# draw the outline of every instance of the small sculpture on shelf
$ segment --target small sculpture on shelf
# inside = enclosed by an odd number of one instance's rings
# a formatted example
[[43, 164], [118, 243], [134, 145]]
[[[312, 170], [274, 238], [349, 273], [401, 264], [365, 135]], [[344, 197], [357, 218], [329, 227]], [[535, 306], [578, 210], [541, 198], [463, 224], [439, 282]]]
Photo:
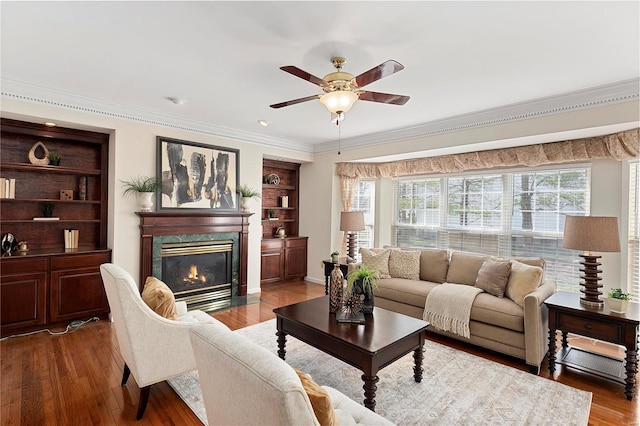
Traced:
[[17, 247], [17, 254], [21, 255], [25, 255], [27, 254], [29, 250], [27, 241], [19, 241]]
[[17, 242], [15, 236], [11, 233], [6, 233], [2, 235], [0, 244], [2, 248], [2, 257], [6, 256], [10, 256], [16, 251], [17, 247]]

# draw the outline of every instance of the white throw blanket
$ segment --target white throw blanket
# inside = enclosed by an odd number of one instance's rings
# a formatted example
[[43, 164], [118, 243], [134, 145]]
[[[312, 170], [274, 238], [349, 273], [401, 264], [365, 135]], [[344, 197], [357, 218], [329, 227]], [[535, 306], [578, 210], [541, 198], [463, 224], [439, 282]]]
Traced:
[[444, 283], [435, 287], [429, 294], [426, 300], [423, 319], [439, 330], [450, 332], [469, 339], [470, 335], [469, 323], [471, 308], [475, 298], [482, 290], [473, 286], [458, 284]]

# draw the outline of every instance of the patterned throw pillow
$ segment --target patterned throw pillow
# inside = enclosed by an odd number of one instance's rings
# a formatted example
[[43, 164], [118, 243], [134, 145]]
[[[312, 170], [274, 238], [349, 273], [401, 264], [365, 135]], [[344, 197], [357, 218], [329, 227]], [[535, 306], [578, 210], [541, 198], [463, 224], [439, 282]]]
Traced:
[[362, 257], [362, 264], [378, 272], [379, 278], [391, 278], [391, 275], [389, 273], [389, 258], [391, 250], [387, 249], [381, 250], [361, 248], [360, 253]]
[[511, 268], [511, 262], [507, 260], [493, 260], [489, 259], [484, 262], [479, 271], [476, 281], [475, 287], [480, 288], [486, 292], [496, 297], [503, 298], [506, 287], [509, 279]]
[[389, 272], [392, 278], [401, 278], [419, 281], [420, 279], [420, 259], [421, 253], [420, 251], [400, 250], [392, 250], [389, 259]]
[[143, 291], [141, 296], [144, 302], [155, 312], [159, 315], [172, 320], [177, 320], [178, 318], [176, 311], [174, 294], [166, 284], [157, 278], [151, 276], [146, 279]]

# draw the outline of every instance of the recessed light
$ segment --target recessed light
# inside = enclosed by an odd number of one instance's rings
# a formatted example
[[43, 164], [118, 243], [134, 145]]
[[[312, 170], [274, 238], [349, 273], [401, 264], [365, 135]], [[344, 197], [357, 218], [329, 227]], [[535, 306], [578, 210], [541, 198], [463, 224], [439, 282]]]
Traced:
[[264, 127], [268, 127], [270, 123], [268, 121], [262, 120], [257, 120], [258, 124]]
[[167, 99], [173, 103], [177, 105], [182, 105], [188, 102], [186, 101], [188, 100], [173, 97], [168, 97]]
[[44, 122], [43, 124], [46, 126], [50, 127], [54, 127], [58, 125], [57, 124], [53, 122]]

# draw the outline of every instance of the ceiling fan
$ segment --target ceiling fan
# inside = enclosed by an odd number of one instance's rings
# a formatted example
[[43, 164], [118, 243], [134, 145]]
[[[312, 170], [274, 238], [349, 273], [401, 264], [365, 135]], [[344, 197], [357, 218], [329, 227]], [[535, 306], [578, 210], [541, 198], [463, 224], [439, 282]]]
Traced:
[[328, 74], [321, 79], [295, 66], [284, 66], [279, 68], [282, 70], [319, 86], [325, 93], [314, 95], [270, 105], [271, 108], [280, 108], [312, 100], [318, 99], [331, 113], [337, 115], [337, 120], [343, 120], [345, 112], [349, 111], [357, 99], [366, 101], [398, 105], [403, 105], [411, 98], [408, 96], [367, 91], [361, 89], [369, 84], [402, 70], [404, 66], [394, 60], [389, 60], [355, 77], [349, 73], [341, 71], [346, 61], [343, 57], [333, 57], [332, 62], [337, 71]]

